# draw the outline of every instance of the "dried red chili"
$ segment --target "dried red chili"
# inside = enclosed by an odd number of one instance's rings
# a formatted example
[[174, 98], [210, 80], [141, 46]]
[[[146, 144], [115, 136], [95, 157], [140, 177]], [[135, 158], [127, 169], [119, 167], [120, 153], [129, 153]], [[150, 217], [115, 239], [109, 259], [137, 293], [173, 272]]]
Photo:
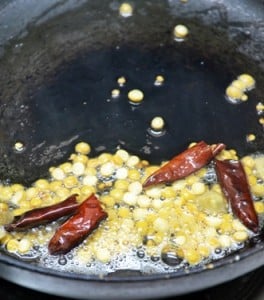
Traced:
[[218, 160], [215, 160], [216, 172], [219, 181], [223, 192], [225, 196], [228, 200], [231, 206], [233, 212], [242, 223], [249, 229], [256, 233], [259, 229], [258, 217], [254, 207], [253, 199], [252, 198], [244, 169], [240, 161], [232, 160], [226, 160], [222, 161]]
[[5, 229], [10, 232], [13, 231], [20, 231], [50, 222], [56, 220], [61, 217], [69, 215], [75, 212], [79, 205], [76, 198], [78, 196], [75, 194], [63, 201], [59, 203], [50, 206], [39, 208], [34, 209], [26, 212], [20, 216], [15, 217], [13, 222], [5, 226]]
[[171, 159], [170, 161], [147, 178], [143, 185], [145, 187], [161, 183], [168, 183], [185, 177], [191, 174], [200, 169], [211, 161], [219, 152], [225, 148], [225, 144], [218, 144], [214, 146], [210, 146], [203, 141], [201, 141], [194, 146], [188, 149]]
[[107, 213], [103, 211], [99, 201], [95, 195], [93, 194], [82, 203], [78, 208], [75, 214], [59, 227], [50, 241], [48, 247], [50, 254], [54, 255], [63, 254], [67, 253], [73, 248], [79, 244], [97, 227], [101, 221], [107, 217]]

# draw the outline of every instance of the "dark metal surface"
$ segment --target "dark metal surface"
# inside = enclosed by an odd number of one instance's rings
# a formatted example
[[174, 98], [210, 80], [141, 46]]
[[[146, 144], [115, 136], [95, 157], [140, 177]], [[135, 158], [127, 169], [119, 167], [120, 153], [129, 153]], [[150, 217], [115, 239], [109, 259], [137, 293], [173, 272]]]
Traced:
[[[230, 148], [236, 148], [240, 155], [264, 150], [263, 128], [259, 124], [255, 109], [256, 103], [262, 100], [264, 90], [263, 81], [264, 55], [262, 49], [264, 45], [263, 5], [261, 1], [236, 1], [231, 4], [227, 1], [190, 1], [186, 4], [176, 1], [134, 1], [134, 16], [128, 19], [121, 18], [118, 13], [119, 1], [79, 1], [77, 6], [71, 1], [43, 1], [38, 5], [33, 1], [11, 1], [13, 6], [4, 2], [0, 15], [1, 25], [7, 29], [6, 35], [2, 30], [1, 42], [3, 47], [0, 65], [1, 104], [0, 109], [0, 174], [2, 179], [27, 183], [47, 174], [48, 167], [66, 159], [77, 140], [87, 140], [99, 152], [105, 149], [110, 152], [119, 145], [131, 152], [155, 161], [171, 157], [174, 153], [183, 150], [189, 142], [203, 139], [210, 143], [223, 142]], [[34, 289], [68, 297], [110, 299], [123, 296], [123, 299], [144, 299], [189, 293], [234, 279], [264, 264], [263, 242], [252, 247], [219, 262], [213, 270], [194, 269], [190, 274], [182, 274], [138, 276], [127, 278], [117, 274], [107, 279], [58, 273], [21, 262], [1, 254], [0, 259], [1, 276], [9, 280]], [[237, 75], [246, 72], [256, 77], [257, 88], [249, 93], [249, 101], [240, 105], [232, 105], [225, 100], [224, 89]], [[166, 134], [159, 138], [150, 136], [147, 131], [150, 118], [160, 113], [166, 118]], [[175, 43], [172, 37], [172, 28], [179, 23], [185, 23], [192, 32], [185, 43]], [[127, 102], [127, 91], [133, 88], [144, 89], [145, 99], [141, 106], [133, 106]], [[122, 74], [129, 80], [118, 99], [111, 99], [111, 90], [117, 87], [116, 80]], [[154, 77], [159, 74], [165, 75], [165, 84], [161, 87], [153, 87]], [[25, 151], [19, 154], [13, 151], [15, 141], [22, 141], [25, 145]], [[18, 12], [22, 4], [36, 8], [29, 12], [23, 11], [22, 18]], [[254, 133], [257, 138], [255, 143], [246, 143], [247, 133]], [[18, 27], [12, 25], [16, 15]], [[19, 34], [20, 38], [11, 38]]]
[[[176, 296], [170, 297], [158, 298], [165, 300], [188, 300], [196, 298], [202, 300], [223, 300], [221, 299], [230, 300], [262, 300], [264, 297], [264, 290], [263, 286], [264, 282], [264, 268], [260, 268], [243, 276], [237, 279], [221, 285], [198, 292], [182, 296], [174, 297]], [[2, 279], [0, 282], [0, 292], [2, 297], [9, 300], [19, 300], [26, 297], [28, 300], [32, 300], [37, 298], [40, 300], [61, 300], [66, 298], [39, 292], [19, 286], [8, 281]], [[70, 300], [74, 298], [68, 298]]]

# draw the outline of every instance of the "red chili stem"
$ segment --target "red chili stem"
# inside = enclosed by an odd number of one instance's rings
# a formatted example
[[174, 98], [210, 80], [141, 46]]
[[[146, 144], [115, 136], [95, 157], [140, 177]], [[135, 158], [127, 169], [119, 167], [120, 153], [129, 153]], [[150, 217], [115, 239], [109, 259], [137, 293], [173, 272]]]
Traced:
[[225, 149], [226, 146], [224, 145], [226, 144], [220, 143], [212, 146], [211, 147], [213, 155], [214, 156], [218, 155], [223, 149]]
[[48, 247], [50, 254], [54, 255], [63, 254], [67, 253], [73, 248], [79, 244], [96, 228], [97, 228], [100, 222], [107, 217], [107, 213], [103, 211], [103, 210], [97, 197], [93, 194], [82, 203], [78, 208], [77, 212], [58, 228], [54, 235], [50, 241]]
[[215, 160], [216, 171], [217, 177], [220, 183], [222, 191], [229, 202], [231, 206], [233, 212], [240, 221], [249, 229], [256, 233], [258, 232], [259, 228], [259, 223], [257, 214], [254, 207], [254, 203], [251, 195], [250, 190], [245, 171], [240, 161], [234, 160], [226, 160], [222, 161], [218, 160]]
[[156, 171], [151, 175], [147, 178], [143, 185], [145, 187], [162, 183], [168, 183], [184, 178], [189, 175], [200, 169], [211, 161], [221, 150], [225, 148], [225, 144], [218, 144], [214, 146], [210, 146], [203, 141], [201, 141], [194, 146], [186, 150], [173, 158], [166, 164]]
[[61, 217], [69, 215], [75, 212], [79, 205], [76, 199], [77, 195], [78, 194], [74, 194], [69, 197], [65, 200], [59, 203], [50, 206], [39, 208], [34, 209], [26, 212], [20, 216], [15, 217], [14, 221], [12, 223], [5, 226], [5, 229], [10, 232], [13, 231], [20, 231], [48, 223], [58, 219]]

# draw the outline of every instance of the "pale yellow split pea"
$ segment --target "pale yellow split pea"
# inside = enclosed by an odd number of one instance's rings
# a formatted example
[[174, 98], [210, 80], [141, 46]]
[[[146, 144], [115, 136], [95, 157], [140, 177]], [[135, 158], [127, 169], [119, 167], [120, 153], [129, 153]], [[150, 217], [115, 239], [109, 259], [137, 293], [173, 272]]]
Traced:
[[241, 99], [244, 94], [243, 91], [235, 86], [234, 86], [231, 85], [227, 87], [226, 92], [227, 97], [231, 98], [232, 99]]
[[143, 92], [142, 91], [137, 89], [132, 89], [134, 90], [129, 91], [128, 96], [129, 100], [135, 103], [139, 103], [143, 100], [144, 96]]
[[24, 150], [24, 144], [21, 142], [16, 142], [14, 146], [14, 149], [18, 152], [20, 152]]
[[256, 138], [257, 137], [253, 134], [248, 134], [246, 137], [247, 142], [251, 142], [255, 140]]
[[254, 88], [255, 86], [255, 80], [251, 75], [247, 74], [242, 74], [238, 76], [236, 80], [232, 81], [232, 82], [226, 89], [226, 95], [231, 101], [233, 100], [246, 101], [248, 100], [248, 96], [245, 93], [245, 91], [248, 91]]
[[164, 77], [161, 75], [157, 75], [155, 79], [154, 85], [159, 86], [163, 84], [164, 82]]
[[185, 25], [179, 24], [174, 27], [174, 32], [173, 30], [174, 36], [177, 39], [182, 39], [186, 38], [189, 33], [189, 31], [187, 27]]
[[259, 119], [259, 123], [262, 125], [264, 125], [264, 117], [260, 118]]
[[264, 111], [264, 104], [260, 102], [256, 105], [256, 107], [257, 113], [260, 114]]
[[118, 78], [117, 81], [117, 82], [120, 87], [124, 86], [126, 82], [126, 78], [123, 76], [122, 76]]
[[128, 17], [132, 16], [133, 12], [133, 6], [132, 8], [131, 4], [127, 3], [122, 3], [119, 8], [119, 14], [123, 17]]
[[120, 94], [120, 90], [118, 89], [113, 89], [111, 93], [111, 95], [114, 99], [115, 98], [119, 97]]
[[161, 131], [164, 127], [165, 123], [163, 118], [158, 116], [156, 117], [154, 117], [151, 122], [151, 128], [156, 131]]
[[246, 89], [250, 90], [251, 89], [255, 87], [255, 80], [251, 75], [247, 74], [240, 74], [242, 75], [238, 76], [238, 80], [242, 81], [244, 84]]
[[86, 155], [90, 153], [91, 149], [90, 145], [88, 143], [84, 142], [79, 142], [77, 145], [76, 143], [75, 150], [77, 153]]

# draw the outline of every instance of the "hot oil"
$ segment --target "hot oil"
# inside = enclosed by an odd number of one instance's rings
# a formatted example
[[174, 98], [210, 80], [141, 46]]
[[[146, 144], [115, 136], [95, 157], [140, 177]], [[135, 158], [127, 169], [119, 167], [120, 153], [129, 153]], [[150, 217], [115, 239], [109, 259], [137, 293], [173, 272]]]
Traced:
[[[118, 46], [114, 48], [91, 52], [78, 58], [60, 69], [52, 80], [41, 88], [31, 97], [32, 101], [31, 112], [36, 120], [33, 138], [37, 144], [48, 137], [48, 143], [58, 143], [58, 138], [62, 141], [81, 139], [88, 140], [97, 148], [105, 148], [111, 151], [120, 144], [127, 149], [135, 153], [141, 154], [155, 162], [171, 156], [178, 150], [182, 150], [189, 142], [203, 140], [214, 143], [222, 140], [231, 147], [236, 146], [237, 150], [247, 148], [245, 138], [252, 126], [252, 119], [256, 118], [254, 105], [255, 101], [254, 96], [249, 95], [250, 99], [238, 106], [232, 105], [225, 100], [225, 91], [227, 83], [224, 74], [225, 70], [215, 68], [210, 60], [198, 56], [194, 53], [181, 51], [173, 44], [169, 44], [145, 51], [137, 47]], [[153, 131], [149, 125], [151, 120], [156, 116], [160, 116], [165, 120], [166, 126], [165, 131]], [[134, 103], [128, 100], [128, 94], [132, 89], [137, 89], [143, 92], [144, 96], [142, 102]], [[164, 82], [160, 85], [155, 84], [155, 79], [159, 74], [163, 74]], [[123, 76], [126, 82], [123, 86], [119, 86], [117, 78]], [[110, 93], [118, 89], [118, 97], [113, 97]], [[148, 154], [144, 152], [146, 148], [150, 149]], [[232, 136], [228, 133], [232, 127]], [[236, 145], [234, 145], [234, 136], [236, 136]]]
[[170, 272], [174, 272], [178, 270], [188, 269], [188, 266], [184, 263], [180, 263], [171, 266], [165, 262], [162, 261], [160, 255], [155, 258], [144, 254], [143, 258], [144, 249], [141, 249], [141, 254], [138, 254], [137, 249], [132, 249], [124, 254], [118, 254], [109, 262], [105, 264], [99, 261], [93, 260], [86, 263], [76, 257], [76, 251], [74, 250], [69, 254], [64, 256], [56, 257], [50, 256], [47, 252], [46, 247], [40, 247], [38, 251], [39, 255], [37, 259], [39, 265], [44, 267], [62, 271], [78, 273], [83, 274], [88, 274], [100, 276], [104, 276], [121, 270], [130, 270], [139, 271], [143, 274], [165, 273]]

